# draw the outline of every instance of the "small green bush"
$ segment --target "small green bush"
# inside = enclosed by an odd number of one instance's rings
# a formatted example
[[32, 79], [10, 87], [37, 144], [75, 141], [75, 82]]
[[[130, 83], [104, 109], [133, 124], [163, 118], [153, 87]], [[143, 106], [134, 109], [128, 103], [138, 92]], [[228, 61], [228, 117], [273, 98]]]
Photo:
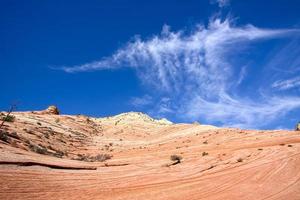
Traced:
[[15, 118], [15, 116], [11, 115], [5, 115], [7, 116], [2, 116], [1, 119], [3, 121], [10, 122], [14, 122]]

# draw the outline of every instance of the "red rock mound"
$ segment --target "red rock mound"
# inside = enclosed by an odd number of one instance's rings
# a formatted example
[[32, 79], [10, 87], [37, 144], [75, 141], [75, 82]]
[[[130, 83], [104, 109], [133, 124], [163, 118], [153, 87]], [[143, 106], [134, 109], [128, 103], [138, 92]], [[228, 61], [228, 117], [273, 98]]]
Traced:
[[93, 118], [81, 115], [76, 116], [60, 115], [58, 110], [51, 108], [49, 112], [42, 115], [29, 112], [13, 112], [14, 121], [5, 122], [0, 133], [0, 199], [109, 199], [113, 200], [152, 199], [196, 200], [203, 199], [269, 199], [300, 200], [300, 134], [295, 131], [262, 131], [221, 128], [196, 124], [173, 124], [168, 121], [155, 120], [141, 113], [128, 113], [106, 118]]

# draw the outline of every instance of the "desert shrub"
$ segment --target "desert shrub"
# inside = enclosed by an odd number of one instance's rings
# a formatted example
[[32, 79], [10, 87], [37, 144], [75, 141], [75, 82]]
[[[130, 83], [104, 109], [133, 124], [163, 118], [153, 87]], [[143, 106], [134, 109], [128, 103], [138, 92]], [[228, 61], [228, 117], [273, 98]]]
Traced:
[[101, 162], [103, 162], [104, 161], [112, 158], [112, 156], [108, 154], [97, 154], [99, 155], [95, 156], [95, 160]]
[[6, 132], [0, 130], [0, 140], [4, 141], [2, 142], [10, 143], [10, 141], [11, 141]]
[[203, 152], [202, 155], [203, 156], [205, 156], [209, 154], [207, 152]]
[[58, 150], [56, 150], [56, 151], [53, 155], [56, 157], [61, 158], [66, 154], [62, 151]]
[[45, 155], [49, 153], [48, 152], [46, 148], [38, 146], [39, 145], [30, 144], [29, 147], [32, 151], [37, 153]]
[[77, 158], [74, 158], [75, 160], [86, 161], [87, 157], [86, 155], [78, 154], [77, 153]]
[[95, 161], [102, 162], [112, 158], [112, 155], [106, 154], [99, 154], [95, 156], [92, 156], [79, 154], [77, 155], [78, 157], [74, 159], [77, 160], [89, 162], [97, 162]]
[[13, 122], [15, 119], [16, 118], [12, 115], [10, 115], [12, 111], [16, 108], [16, 105], [12, 105], [9, 110], [7, 114], [4, 116], [5, 115], [1, 112], [0, 118], [2, 119], [2, 123], [0, 125], [0, 130], [4, 124], [4, 122]]
[[15, 118], [15, 116], [11, 115], [5, 115], [7, 116], [2, 116], [1, 119], [2, 121], [9, 122], [14, 122]]
[[170, 158], [171, 161], [175, 161], [176, 163], [180, 163], [182, 159], [182, 157], [178, 155], [171, 155]]
[[203, 144], [208, 144], [208, 141], [204, 141]]
[[0, 130], [0, 140], [2, 140], [4, 142], [9, 143], [13, 142], [12, 139], [14, 139], [19, 140], [20, 138], [16, 132], [11, 132], [11, 133], [4, 131]]
[[56, 157], [61, 158], [65, 155], [67, 155], [67, 152], [64, 152], [60, 150], [58, 150], [54, 148], [50, 145], [49, 145], [46, 147], [50, 150], [54, 151], [54, 153], [49, 151], [47, 151], [48, 154]]
[[20, 139], [19, 135], [15, 132], [11, 132], [13, 133], [8, 133], [8, 137], [9, 136], [12, 138], [19, 140]]
[[37, 122], [37, 125], [41, 126], [42, 124], [39, 122]]
[[243, 159], [242, 158], [238, 158], [237, 161], [238, 162], [243, 162]]
[[59, 123], [60, 121], [60, 119], [58, 117], [56, 120], [55, 118], [55, 123]]

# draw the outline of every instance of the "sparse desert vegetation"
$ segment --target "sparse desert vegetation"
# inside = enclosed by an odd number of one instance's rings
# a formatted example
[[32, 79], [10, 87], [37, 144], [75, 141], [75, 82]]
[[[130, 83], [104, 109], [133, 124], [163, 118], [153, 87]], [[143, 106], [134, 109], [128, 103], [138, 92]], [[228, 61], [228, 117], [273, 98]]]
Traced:
[[85, 155], [79, 154], [78, 153], [77, 158], [74, 159], [77, 160], [89, 162], [102, 162], [108, 160], [112, 158], [112, 155], [106, 154], [99, 154], [95, 156]]
[[[33, 190], [44, 196], [49, 194], [49, 185], [53, 185], [53, 192], [47, 199], [90, 197], [94, 199], [115, 199], [119, 197], [126, 199], [132, 199], [131, 193], [123, 192], [130, 188], [135, 188], [135, 192], [140, 193], [139, 199], [147, 199], [149, 193], [152, 199], [153, 192], [161, 195], [162, 188], [171, 188], [170, 184], [180, 184], [181, 190], [176, 191], [176, 198], [186, 199], [186, 193], [197, 198], [216, 197], [214, 192], [224, 195], [224, 199], [232, 199], [231, 194], [238, 195], [242, 192], [245, 196], [255, 190], [260, 190], [260, 194], [269, 195], [262, 188], [272, 186], [275, 191], [285, 190], [280, 184], [273, 184], [273, 182], [285, 181], [290, 187], [289, 194], [298, 194], [297, 183], [292, 182], [297, 174], [293, 169], [283, 172], [284, 176], [273, 175], [272, 170], [277, 167], [278, 173], [285, 169], [280, 167], [284, 162], [286, 166], [297, 166], [299, 148], [298, 133], [294, 131], [254, 131], [189, 124], [173, 124], [161, 121], [151, 120], [146, 115], [131, 113], [105, 118], [95, 118], [81, 115], [77, 116], [59, 116], [48, 110], [41, 111], [12, 113], [17, 119], [12, 123], [6, 122], [0, 131], [0, 151], [2, 156], [0, 160], [0, 185], [18, 185], [14, 188], [4, 187], [0, 195], [0, 199], [17, 197], [19, 192], [25, 193], [27, 199], [34, 199]], [[217, 186], [211, 189], [210, 185], [221, 186], [225, 184], [230, 185], [230, 189], [219, 190]], [[248, 183], [246, 177], [251, 177], [254, 172], [259, 178]], [[83, 188], [89, 192], [73, 193], [73, 188]], [[272, 182], [261, 181], [267, 173]], [[241, 181], [246, 187], [241, 189], [237, 183]], [[109, 192], [106, 188], [115, 188], [116, 193]], [[173, 199], [172, 193], [166, 193], [168, 199]], [[43, 184], [36, 184], [39, 177], [43, 180]], [[243, 171], [243, 178], [239, 175]], [[276, 159], [275, 164], [271, 159]], [[15, 182], [19, 176], [19, 182]], [[120, 122], [115, 125], [116, 120]]]
[[170, 160], [175, 162], [176, 163], [180, 163], [182, 159], [182, 156], [176, 155], [175, 154], [170, 156]]
[[206, 152], [202, 152], [202, 156], [207, 156], [209, 154]]
[[10, 122], [14, 122], [15, 118], [15, 116], [11, 115], [5, 115], [1, 116], [1, 121]]

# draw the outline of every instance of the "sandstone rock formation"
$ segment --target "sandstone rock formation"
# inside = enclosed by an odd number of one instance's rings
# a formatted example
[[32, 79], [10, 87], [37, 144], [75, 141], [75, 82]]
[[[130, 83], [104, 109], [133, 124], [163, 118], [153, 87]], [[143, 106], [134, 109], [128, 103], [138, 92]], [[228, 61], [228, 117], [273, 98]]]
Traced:
[[246, 199], [267, 199], [300, 200], [300, 137], [299, 132], [282, 130], [278, 131], [244, 130], [229, 128], [219, 128], [207, 125], [191, 124], [173, 124], [168, 121], [162, 121], [154, 119], [145, 114], [132, 112], [110, 117], [96, 118], [79, 115], [56, 115], [52, 112], [42, 114], [35, 112], [14, 112], [15, 120], [4, 124], [1, 131], [0, 138], [0, 199], [31, 199], [64, 199], [68, 200], [83, 199], [123, 200], [142, 199], [193, 200], [206, 199], [210, 200], [225, 199], [235, 200]]
[[46, 111], [48, 114], [59, 115], [60, 114], [59, 109], [55, 106], [52, 105], [50, 106], [46, 109]]
[[300, 122], [298, 122], [295, 129], [296, 131], [300, 131]]
[[123, 124], [140, 123], [149, 123], [165, 125], [169, 125], [173, 124], [172, 122], [164, 118], [160, 119], [154, 119], [149, 116], [146, 114], [139, 112], [126, 112], [128, 113], [123, 113], [112, 117], [102, 118], [98, 119], [101, 121], [108, 119], [111, 121], [115, 121], [115, 123], [119, 124], [119, 123]]

